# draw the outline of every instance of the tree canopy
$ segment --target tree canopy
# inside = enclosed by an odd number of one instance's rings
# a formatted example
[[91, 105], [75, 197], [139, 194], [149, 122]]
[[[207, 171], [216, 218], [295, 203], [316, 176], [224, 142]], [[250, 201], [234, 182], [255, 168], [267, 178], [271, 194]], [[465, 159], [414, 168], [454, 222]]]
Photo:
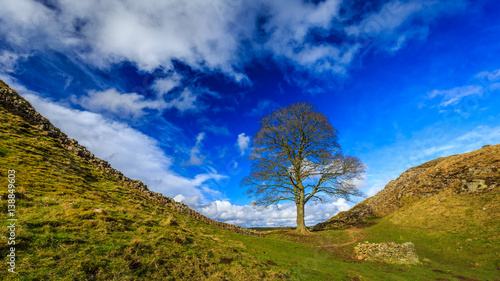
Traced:
[[316, 111], [312, 104], [305, 102], [300, 102], [274, 111], [260, 120], [261, 127], [257, 132], [253, 139], [251, 159], [252, 163], [251, 174], [242, 180], [242, 185], [247, 187], [247, 194], [255, 199], [254, 204], [260, 206], [269, 206], [287, 200], [295, 202], [297, 209], [297, 231], [307, 231], [304, 221], [304, 205], [310, 201], [324, 201], [328, 197], [340, 197], [349, 200], [351, 196], [362, 196], [355, 183], [355, 179], [361, 179], [366, 166], [357, 158], [352, 156], [344, 155], [338, 141], [338, 133], [325, 115]]

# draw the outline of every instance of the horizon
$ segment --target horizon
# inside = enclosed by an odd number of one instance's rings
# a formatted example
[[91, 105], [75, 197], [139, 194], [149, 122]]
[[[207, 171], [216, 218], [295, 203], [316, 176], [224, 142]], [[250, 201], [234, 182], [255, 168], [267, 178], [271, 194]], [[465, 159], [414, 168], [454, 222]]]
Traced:
[[[251, 172], [249, 159], [253, 135], [259, 128], [258, 120], [273, 110], [298, 101], [308, 101], [329, 118], [332, 124], [339, 132], [339, 142], [346, 154], [358, 157], [368, 167], [364, 179], [356, 184], [370, 197], [409, 168], [439, 157], [463, 153], [500, 143], [500, 42], [499, 1], [374, 1], [351, 4], [340, 1], [260, 1], [251, 3], [219, 1], [185, 3], [181, 2], [143, 1], [67, 3], [22, 0], [4, 1], [0, 16], [0, 78], [32, 104], [36, 110], [69, 136], [128, 177], [143, 181], [149, 189], [182, 202], [211, 219], [247, 227], [295, 226], [295, 203], [280, 204], [280, 209], [256, 210], [238, 183]], [[364, 198], [354, 198], [353, 202], [333, 198], [328, 204], [306, 204], [306, 225], [311, 226], [348, 209]]]

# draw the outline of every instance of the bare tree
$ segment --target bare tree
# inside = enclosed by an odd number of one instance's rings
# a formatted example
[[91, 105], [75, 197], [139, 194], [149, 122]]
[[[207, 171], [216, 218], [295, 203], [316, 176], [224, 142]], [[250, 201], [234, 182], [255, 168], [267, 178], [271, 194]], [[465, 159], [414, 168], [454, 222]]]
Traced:
[[359, 179], [364, 172], [365, 167], [358, 158], [342, 154], [341, 148], [337, 141], [337, 131], [331, 124], [326, 116], [316, 111], [314, 106], [306, 102], [300, 102], [277, 110], [264, 117], [259, 121], [261, 127], [254, 137], [252, 147], [252, 154], [250, 159], [252, 163], [251, 174], [242, 180], [242, 185], [248, 187], [247, 194], [255, 198], [254, 205], [267, 207], [285, 200], [290, 200], [295, 202], [297, 209], [297, 232], [307, 232], [304, 220], [304, 205], [310, 201], [319, 201], [324, 202], [327, 196], [340, 197], [349, 200], [350, 196], [362, 196], [361, 192], [355, 186], [354, 179]]

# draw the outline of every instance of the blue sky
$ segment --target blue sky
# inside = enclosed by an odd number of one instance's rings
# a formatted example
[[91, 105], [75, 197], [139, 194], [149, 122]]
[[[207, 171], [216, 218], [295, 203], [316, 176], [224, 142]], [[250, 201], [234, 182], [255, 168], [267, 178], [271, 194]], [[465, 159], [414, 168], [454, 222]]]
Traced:
[[[282, 204], [279, 209], [256, 210], [250, 206], [252, 198], [247, 198], [239, 183], [250, 171], [249, 155], [253, 134], [259, 127], [257, 121], [272, 110], [299, 101], [309, 101], [328, 117], [339, 132], [339, 139], [345, 153], [359, 157], [368, 167], [365, 177], [356, 184], [367, 194], [373, 195], [406, 169], [435, 158], [479, 149], [482, 145], [500, 143], [500, 20], [500, 1], [342, 1], [338, 0], [316, 1], [158, 1], [56, 1], [0, 0], [0, 78], [29, 100], [36, 109], [69, 135], [131, 178], [142, 180], [153, 190], [182, 201], [211, 218], [247, 226], [295, 225], [295, 206], [291, 203]], [[348, 209], [353, 203], [333, 198], [330, 203], [306, 206], [306, 223], [310, 225], [327, 219], [339, 211]]]

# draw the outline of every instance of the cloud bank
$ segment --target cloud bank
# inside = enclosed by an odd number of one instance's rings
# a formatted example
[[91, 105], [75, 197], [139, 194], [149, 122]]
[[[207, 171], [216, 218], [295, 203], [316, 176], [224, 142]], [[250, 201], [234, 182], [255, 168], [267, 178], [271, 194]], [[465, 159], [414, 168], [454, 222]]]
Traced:
[[[463, 2], [453, 1], [453, 5], [445, 1], [441, 2], [416, 0], [406, 2], [390, 1], [379, 7], [360, 15], [352, 15], [347, 4], [337, 0], [328, 0], [317, 3], [299, 0], [281, 1], [234, 1], [220, 0], [210, 1], [194, 0], [189, 2], [178, 0], [173, 1], [147, 0], [102, 1], [94, 0], [76, 2], [72, 1], [47, 2], [28, 0], [5, 0], [0, 11], [0, 36], [13, 49], [28, 53], [50, 50], [61, 52], [103, 69], [124, 61], [129, 61], [137, 65], [140, 70], [150, 72], [160, 67], [166, 70], [173, 69], [173, 61], [177, 60], [201, 71], [214, 71], [223, 73], [236, 81], [243, 81], [247, 79], [243, 70], [246, 63], [255, 56], [269, 54], [279, 61], [285, 60], [300, 68], [311, 71], [344, 74], [361, 49], [376, 41], [385, 50], [391, 52], [398, 49], [405, 41], [426, 36], [427, 25], [438, 15], [455, 11], [463, 8]], [[4, 52], [1, 57], [8, 62], [14, 58]], [[341, 40], [327, 40], [333, 35]]]
[[[296, 207], [294, 203], [288, 203], [280, 204], [276, 207], [270, 207], [266, 209], [259, 209], [249, 205], [240, 206], [231, 204], [231, 202], [226, 200], [218, 200], [204, 204], [199, 204], [196, 199], [186, 197], [179, 195], [173, 199], [184, 203], [206, 216], [219, 221], [248, 227], [253, 226], [263, 227], [276, 226], [296, 226]], [[337, 199], [324, 204], [307, 204], [305, 207], [305, 219], [306, 225], [311, 226], [327, 220], [339, 212], [348, 210], [350, 207], [344, 199]]]

